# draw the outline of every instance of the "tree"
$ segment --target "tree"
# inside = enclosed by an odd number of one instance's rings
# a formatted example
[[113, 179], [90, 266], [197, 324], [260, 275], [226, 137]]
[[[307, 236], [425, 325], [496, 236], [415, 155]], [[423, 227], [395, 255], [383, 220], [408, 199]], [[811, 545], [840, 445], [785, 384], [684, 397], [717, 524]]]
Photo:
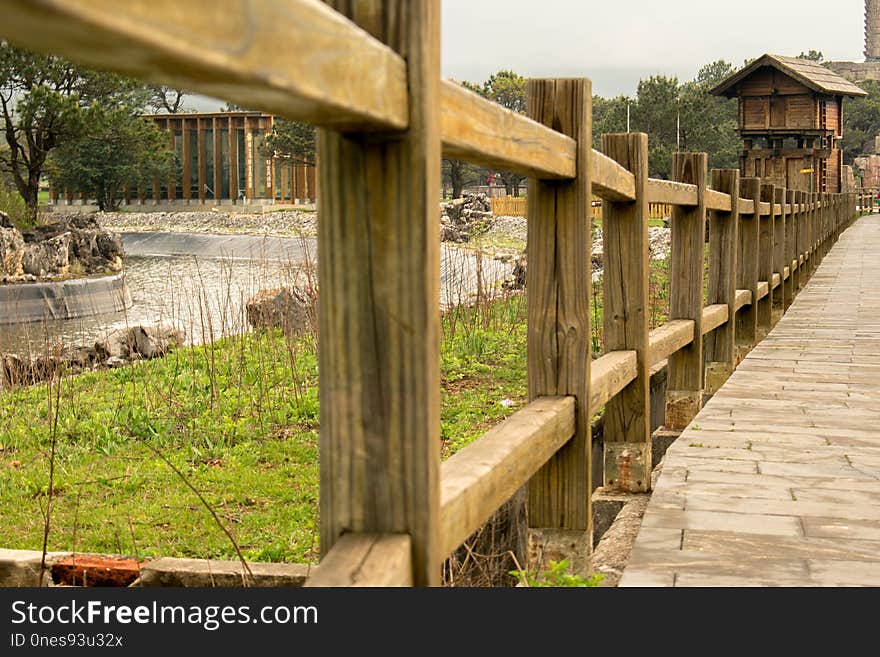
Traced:
[[151, 121], [143, 119], [138, 108], [122, 106], [108, 108], [94, 103], [84, 114], [84, 128], [76, 138], [70, 139], [54, 149], [47, 166], [51, 180], [58, 188], [69, 187], [81, 190], [97, 201], [101, 211], [115, 211], [122, 201], [122, 191], [125, 186], [135, 187], [146, 184], [154, 177], [166, 172], [172, 154], [166, 149], [166, 135]]
[[186, 94], [184, 91], [163, 85], [149, 85], [150, 97], [148, 101], [148, 105], [154, 112], [159, 113], [163, 111], [174, 115], [183, 109], [183, 99]]
[[634, 102], [630, 97], [621, 96], [611, 99], [606, 99], [599, 96], [593, 96], [593, 148], [601, 149], [601, 136], [605, 134], [624, 133], [627, 128], [627, 108], [633, 106]]
[[822, 52], [811, 49], [805, 53], [802, 51], [798, 56], [799, 59], [814, 61], [820, 63], [824, 61], [824, 56]]
[[47, 158], [53, 148], [75, 137], [84, 126], [84, 111], [93, 104], [110, 107], [137, 97], [142, 107], [144, 101], [143, 88], [140, 84], [113, 74], [98, 72], [76, 66], [62, 58], [35, 54], [0, 43], [0, 108], [2, 112], [4, 137], [10, 150], [0, 153], [0, 167], [10, 174], [16, 189], [26, 202], [32, 217], [36, 216], [40, 179]]
[[300, 164], [314, 165], [316, 161], [315, 152], [315, 128], [310, 124], [278, 118], [274, 123], [273, 130], [267, 137], [263, 145], [263, 154], [270, 157], [278, 157], [288, 159], [295, 163]]
[[864, 81], [858, 85], [868, 93], [868, 97], [854, 98], [848, 102], [844, 112], [844, 126], [842, 146], [845, 164], [853, 164], [854, 158], [868, 151], [872, 151], [871, 146], [866, 147], [873, 138], [880, 133], [880, 84], [875, 81]]
[[[463, 86], [496, 103], [512, 111], [519, 113], [526, 113], [526, 78], [510, 70], [502, 70], [490, 76], [481, 86], [466, 82]], [[520, 186], [525, 177], [511, 172], [499, 172], [500, 177], [506, 189], [508, 195], [518, 196]]]
[[676, 150], [677, 130], [677, 119], [679, 115], [679, 85], [676, 77], [653, 76], [645, 80], [640, 80], [637, 91], [637, 101], [631, 111], [633, 129], [649, 134], [649, 172], [651, 176], [666, 178], [671, 174], [671, 154]]
[[483, 175], [484, 170], [482, 168], [462, 160], [448, 159], [443, 159], [441, 172], [443, 181], [444, 191], [447, 185], [451, 187], [452, 199], [460, 198], [464, 187], [479, 182]]
[[719, 60], [701, 68], [694, 80], [681, 85], [679, 92], [681, 125], [681, 151], [708, 152], [710, 168], [737, 168], [742, 145], [736, 133], [737, 123], [737, 103], [735, 99], [729, 99], [711, 94], [711, 89], [733, 72], [732, 66], [724, 60]]

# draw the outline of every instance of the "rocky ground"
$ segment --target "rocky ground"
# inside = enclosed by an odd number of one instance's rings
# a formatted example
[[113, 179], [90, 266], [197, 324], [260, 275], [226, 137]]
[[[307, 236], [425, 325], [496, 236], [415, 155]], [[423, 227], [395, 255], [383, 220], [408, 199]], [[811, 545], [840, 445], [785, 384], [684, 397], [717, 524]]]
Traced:
[[313, 237], [317, 235], [317, 213], [304, 211], [285, 211], [258, 213], [248, 213], [219, 211], [171, 212], [97, 212], [95, 216], [99, 224], [106, 229], [118, 232], [177, 232], [273, 235], [296, 237], [302, 236]]
[[28, 230], [21, 231], [13, 225], [5, 213], [0, 212], [0, 283], [17, 283], [41, 280], [52, 280], [117, 272], [122, 270], [122, 242], [118, 235], [102, 229], [93, 217], [81, 215], [67, 216], [44, 216], [44, 222]]

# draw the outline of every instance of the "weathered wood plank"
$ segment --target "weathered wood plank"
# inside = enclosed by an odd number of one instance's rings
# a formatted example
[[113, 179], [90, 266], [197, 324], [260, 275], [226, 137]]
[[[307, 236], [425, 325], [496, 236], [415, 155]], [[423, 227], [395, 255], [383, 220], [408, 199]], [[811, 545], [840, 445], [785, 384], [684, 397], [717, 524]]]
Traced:
[[772, 326], [772, 297], [769, 293], [773, 272], [773, 265], [775, 230], [773, 210], [773, 203], [775, 196], [775, 185], [762, 183], [760, 189], [761, 206], [767, 206], [767, 213], [760, 216], [759, 223], [758, 250], [758, 280], [764, 283], [769, 288], [767, 294], [758, 293], [757, 315], [758, 329], [757, 337], [759, 341], [768, 334]]
[[684, 206], [696, 206], [698, 203], [698, 190], [696, 184], [672, 180], [649, 179], [648, 184], [648, 195], [650, 203], [657, 203]]
[[[693, 323], [688, 342], [680, 349], [669, 354], [665, 417], [664, 426], [673, 430], [684, 429], [702, 406], [703, 372], [703, 340], [693, 338], [702, 336], [704, 255], [706, 225], [707, 153], [674, 153], [673, 158], [673, 178], [693, 188], [696, 198], [693, 207], [674, 206], [670, 223], [671, 235], [669, 307], [669, 317], [674, 321], [686, 320]], [[652, 344], [652, 361], [654, 356]]]
[[592, 178], [593, 194], [610, 201], [630, 201], [635, 199], [635, 180], [633, 174], [603, 153], [592, 150]]
[[590, 534], [592, 521], [591, 502], [591, 453], [589, 399], [591, 340], [589, 303], [592, 286], [589, 253], [591, 238], [590, 208], [591, 204], [592, 98], [590, 81], [585, 79], [530, 79], [527, 86], [528, 115], [541, 124], [555, 127], [577, 142], [577, 178], [567, 182], [530, 179], [528, 199], [528, 386], [530, 399], [545, 396], [574, 396], [576, 400], [575, 436], [538, 471], [529, 483], [529, 525], [544, 530], [566, 530]]
[[735, 365], [735, 317], [739, 199], [739, 170], [712, 170], [711, 184], [714, 190], [729, 197], [731, 204], [730, 211], [714, 210], [709, 214], [709, 246], [708, 301], [710, 305], [722, 304], [726, 306], [728, 319], [707, 337], [705, 344], [705, 394], [712, 395], [730, 375]]
[[705, 335], [713, 331], [728, 321], [728, 306], [725, 304], [714, 304], [705, 307], [703, 310], [702, 327], [702, 334]]
[[334, 0], [332, 4], [406, 59], [409, 91], [409, 128], [405, 133], [382, 140], [321, 129], [318, 136], [318, 160], [320, 172], [319, 277], [322, 299], [319, 325], [321, 488], [320, 494], [321, 550], [326, 555], [343, 532], [406, 533], [412, 537], [413, 582], [419, 586], [439, 584], [441, 560], [439, 533], [439, 390], [439, 219], [436, 202], [440, 195], [439, 8], [438, 0], [379, 0], [352, 4], [346, 0]]
[[590, 414], [595, 413], [632, 381], [636, 378], [638, 371], [638, 359], [635, 351], [614, 351], [605, 354], [592, 362], [591, 369], [590, 402]]
[[786, 306], [785, 302], [786, 288], [788, 275], [786, 271], [786, 239], [787, 235], [786, 228], [788, 214], [786, 200], [786, 188], [777, 187], [775, 191], [775, 199], [778, 210], [774, 224], [774, 239], [773, 270], [775, 274], [774, 283], [773, 306], [774, 312], [780, 314], [784, 312]]
[[340, 536], [331, 549], [306, 581], [305, 587], [405, 587], [414, 585], [412, 575], [412, 547], [410, 537], [404, 534], [382, 534], [350, 533]]
[[649, 367], [652, 367], [661, 361], [668, 358], [694, 342], [695, 328], [695, 321], [687, 319], [674, 319], [649, 332]]
[[214, 0], [132, 0], [122, 3], [115, 0], [10, 0], [4, 3], [0, 35], [21, 47], [59, 54], [84, 64], [233, 101], [245, 107], [340, 130], [404, 129], [407, 125], [407, 74], [404, 59], [337, 13], [315, 0], [288, 0], [283, 5], [271, 0], [244, 0], [226, 5], [219, 12]]
[[[737, 271], [737, 285], [739, 289], [750, 290], [752, 303], [736, 315], [736, 336], [738, 360], [742, 359], [758, 341], [758, 295], [760, 243], [760, 219], [757, 210], [740, 214], [740, 237], [738, 250], [739, 264]], [[740, 197], [751, 200], [754, 209], [758, 209], [761, 192], [761, 182], [759, 178], [742, 178], [740, 185]]]
[[735, 308], [738, 312], [742, 308], [751, 304], [752, 302], [752, 290], [738, 289], [737, 288], [735, 296]]
[[707, 189], [705, 197], [706, 206], [707, 210], [713, 210], [725, 212], [731, 212], [731, 199], [730, 195], [724, 193], [713, 189]]
[[443, 463], [441, 470], [440, 520], [441, 550], [443, 554], [449, 554], [474, 532], [573, 436], [575, 431], [575, 401], [573, 397], [543, 397], [535, 400], [487, 432], [476, 441], [455, 454]]
[[444, 157], [466, 160], [498, 169], [544, 179], [572, 179], [576, 177], [577, 144], [575, 140], [553, 129], [483, 98], [451, 81], [444, 81], [441, 85], [442, 111], [441, 120]]
[[[603, 151], [635, 176], [635, 201], [626, 203], [603, 202], [604, 286], [604, 338], [606, 351], [627, 350], [637, 351], [637, 378], [606, 404], [604, 433], [605, 443], [605, 485], [635, 492], [649, 490], [651, 471], [648, 318], [648, 196], [647, 192], [648, 138], [643, 132], [602, 136]], [[640, 455], [632, 469], [627, 470], [631, 477], [618, 476], [616, 460], [621, 454], [629, 454], [631, 450]], [[622, 443], [609, 450], [609, 443]]]

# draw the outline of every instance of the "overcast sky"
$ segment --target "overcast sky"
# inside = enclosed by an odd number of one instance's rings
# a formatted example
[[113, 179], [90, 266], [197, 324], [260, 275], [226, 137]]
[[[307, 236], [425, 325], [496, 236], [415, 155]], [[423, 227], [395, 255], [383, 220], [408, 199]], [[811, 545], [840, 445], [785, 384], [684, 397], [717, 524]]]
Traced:
[[[593, 92], [601, 96], [634, 95], [639, 80], [657, 74], [674, 75], [683, 81], [692, 79], [702, 65], [724, 58], [738, 68], [748, 58], [755, 58], [766, 52], [794, 56], [811, 49], [822, 51], [827, 60], [864, 61], [864, 0], [739, 0], [725, 4], [710, 0], [442, 0], [442, 77], [481, 82], [499, 69], [511, 69], [527, 77], [589, 77], [593, 82]], [[223, 103], [196, 95], [186, 104], [196, 110], [215, 111]]]
[[525, 76], [580, 76], [592, 78], [594, 93], [608, 97], [620, 94], [634, 95], [639, 79], [654, 74], [676, 75], [682, 80], [691, 80], [702, 65], [722, 58], [740, 67], [744, 60], [769, 52], [793, 56], [810, 49], [821, 50], [827, 60], [864, 61], [864, 0], [750, 0], [722, 3], [709, 0], [442, 0], [442, 75], [460, 80], [482, 81], [498, 69], [509, 68]]

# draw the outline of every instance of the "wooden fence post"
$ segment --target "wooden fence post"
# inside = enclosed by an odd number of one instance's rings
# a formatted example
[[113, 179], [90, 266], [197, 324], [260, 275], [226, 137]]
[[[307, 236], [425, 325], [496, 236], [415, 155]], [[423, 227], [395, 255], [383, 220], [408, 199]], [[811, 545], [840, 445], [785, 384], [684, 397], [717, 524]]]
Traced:
[[329, 4], [404, 57], [407, 62], [409, 126], [405, 132], [388, 136], [343, 134], [323, 129], [318, 133], [321, 197], [319, 232], [319, 277], [321, 293], [319, 324], [321, 487], [320, 491], [321, 553], [325, 556], [344, 532], [410, 535], [414, 585], [439, 585], [442, 559], [439, 540], [440, 390], [439, 367], [439, 216], [437, 203], [440, 196], [440, 16], [438, 0], [379, 0], [369, 3], [329, 0]]
[[533, 567], [547, 568], [549, 559], [569, 558], [575, 572], [587, 572], [592, 545], [590, 404], [589, 399], [591, 349], [590, 315], [591, 271], [591, 207], [592, 97], [589, 79], [537, 79], [527, 81], [528, 116], [577, 140], [577, 178], [566, 182], [530, 179], [528, 197], [528, 242], [529, 266], [527, 271], [528, 323], [528, 385], [530, 401], [542, 396], [568, 395], [576, 397], [576, 425], [574, 437], [533, 476], [529, 484], [529, 560]]
[[730, 195], [731, 208], [729, 212], [712, 210], [709, 217], [709, 257], [708, 304], [726, 304], [728, 308], [728, 320], [714, 331], [708, 334], [705, 341], [705, 359], [706, 365], [704, 394], [712, 396], [732, 373], [735, 367], [735, 318], [736, 314], [735, 305], [738, 236], [739, 194], [740, 181], [739, 170], [723, 170], [713, 169], [711, 175], [712, 189]]
[[786, 231], [787, 227], [786, 198], [786, 189], [778, 186], [774, 193], [774, 203], [780, 206], [779, 213], [775, 216], [774, 229], [774, 238], [773, 271], [779, 274], [780, 285], [773, 291], [772, 300], [773, 326], [778, 322], [787, 306], [785, 301], [786, 297], [786, 290], [790, 288], [790, 275], [787, 281], [783, 270], [791, 264], [786, 262]]
[[798, 215], [796, 225], [796, 238], [797, 248], [795, 257], [798, 263], [797, 291], [801, 291], [806, 284], [807, 278], [805, 264], [806, 259], [804, 255], [806, 234], [805, 230], [807, 215], [806, 208], [807, 192], [801, 190], [796, 193], [798, 208]]
[[707, 167], [708, 157], [706, 153], [674, 153], [673, 158], [673, 177], [675, 181], [697, 185], [697, 206], [673, 206], [671, 216], [671, 247], [669, 273], [669, 319], [685, 319], [694, 321], [694, 339], [691, 344], [674, 353], [668, 358], [667, 385], [664, 426], [670, 430], [683, 430], [698, 413], [702, 405], [703, 374], [702, 345], [703, 277], [706, 216], [705, 194], [707, 186]]
[[768, 291], [767, 295], [758, 301], [757, 314], [757, 343], [768, 334], [772, 326], [772, 301], [774, 291], [772, 285], [774, 259], [775, 219], [774, 215], [775, 185], [771, 184], [761, 184], [760, 191], [760, 202], [769, 204], [769, 211], [767, 215], [758, 213], [759, 224], [758, 281], [767, 281]]
[[649, 271], [648, 248], [648, 136], [643, 133], [602, 135], [603, 152], [635, 175], [635, 202], [603, 201], [603, 222], [604, 268], [603, 283], [604, 301], [603, 308], [605, 351], [634, 350], [637, 356], [637, 377], [606, 404], [604, 431], [604, 484], [607, 488], [636, 492], [650, 490], [651, 460], [648, 331], [648, 281]]
[[798, 191], [790, 189], [786, 191], [786, 202], [790, 207], [790, 211], [786, 221], [786, 262], [790, 269], [789, 286], [786, 291], [785, 304], [786, 311], [791, 304], [798, 289], [799, 271], [797, 260], [797, 224], [799, 215], [798, 202]]
[[749, 177], [740, 180], [740, 193], [743, 198], [752, 200], [754, 205], [753, 213], [740, 215], [740, 237], [738, 250], [739, 260], [737, 271], [737, 289], [748, 289], [751, 293], [751, 303], [740, 310], [736, 315], [736, 336], [737, 350], [736, 363], [740, 362], [758, 341], [758, 311], [757, 290], [759, 279], [759, 248], [761, 183], [759, 178]]

